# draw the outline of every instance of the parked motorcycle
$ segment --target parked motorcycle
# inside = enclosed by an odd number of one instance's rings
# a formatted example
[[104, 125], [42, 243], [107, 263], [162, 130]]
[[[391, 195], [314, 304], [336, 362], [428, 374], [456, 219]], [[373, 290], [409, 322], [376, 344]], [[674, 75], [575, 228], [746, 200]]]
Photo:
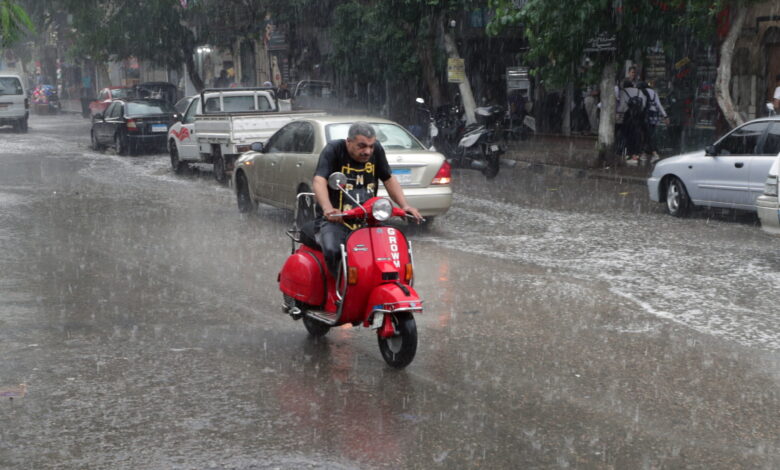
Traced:
[[426, 105], [422, 98], [417, 98], [420, 110], [427, 114], [429, 131], [429, 144], [431, 148], [443, 153], [453, 167], [480, 170], [489, 179], [495, 178], [499, 172], [501, 166], [513, 166], [516, 162], [509, 160], [502, 161], [500, 157], [505, 153], [505, 149], [497, 141], [498, 127], [504, 115], [504, 109], [500, 106], [493, 106], [481, 107], [474, 110], [480, 123], [467, 126], [462, 120], [458, 108], [450, 106], [442, 107], [434, 114]]
[[[361, 204], [354, 200], [345, 189], [347, 178], [343, 173], [333, 173], [327, 182], [332, 189], [339, 190], [352, 200], [356, 207], [339, 214], [346, 221], [362, 221], [363, 226], [351, 232], [341, 250], [341, 265], [336, 279], [331, 275], [315, 236], [314, 221], [308, 223], [299, 229], [295, 226], [287, 232], [292, 240], [292, 251], [277, 278], [284, 298], [283, 311], [296, 320], [301, 319], [310, 335], [317, 337], [326, 335], [330, 328], [346, 324], [360, 325], [376, 331], [380, 351], [386, 363], [395, 368], [403, 368], [413, 361], [417, 347], [417, 335], [414, 313], [422, 313], [422, 302], [413, 287], [413, 260], [411, 244], [400, 229], [383, 225], [391, 216], [406, 217], [406, 212], [392, 205], [389, 199], [374, 197]], [[301, 193], [297, 197], [313, 197], [313, 193]]]
[[41, 114], [56, 114], [60, 111], [61, 107], [56, 86], [44, 84], [42, 85], [37, 85], [33, 90], [31, 94], [31, 102], [36, 113]]

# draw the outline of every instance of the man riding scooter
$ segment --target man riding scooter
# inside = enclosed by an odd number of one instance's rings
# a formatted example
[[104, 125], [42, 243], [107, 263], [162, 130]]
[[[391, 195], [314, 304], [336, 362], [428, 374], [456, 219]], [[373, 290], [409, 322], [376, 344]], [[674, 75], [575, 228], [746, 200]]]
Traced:
[[422, 217], [416, 208], [410, 206], [407, 202], [399, 182], [392, 174], [383, 147], [377, 142], [375, 130], [366, 122], [354, 122], [349, 129], [347, 139], [330, 142], [321, 152], [312, 184], [316, 199], [323, 211], [324, 217], [319, 229], [319, 243], [322, 248], [328, 269], [335, 279], [341, 257], [340, 246], [345, 243], [347, 235], [358, 226], [348, 224], [342, 220], [339, 214], [353, 207], [353, 202], [344, 196], [342, 192], [330, 189], [328, 185], [328, 177], [335, 172], [340, 172], [347, 176], [347, 183], [345, 188], [355, 201], [361, 204], [376, 195], [379, 179], [383, 182], [389, 196], [400, 208], [420, 222]]

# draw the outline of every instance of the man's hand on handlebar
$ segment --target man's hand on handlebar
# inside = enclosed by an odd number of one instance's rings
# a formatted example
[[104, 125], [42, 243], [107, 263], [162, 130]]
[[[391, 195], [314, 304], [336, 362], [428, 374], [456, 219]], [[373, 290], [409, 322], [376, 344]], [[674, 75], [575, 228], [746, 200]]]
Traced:
[[338, 209], [332, 208], [324, 212], [324, 217], [327, 221], [336, 223], [341, 222], [342, 219], [341, 214]]
[[407, 205], [407, 206], [402, 207], [402, 211], [403, 209], [409, 216], [414, 217], [415, 220], [417, 224], [418, 224], [424, 221], [424, 218], [420, 215], [419, 211], [415, 208]]

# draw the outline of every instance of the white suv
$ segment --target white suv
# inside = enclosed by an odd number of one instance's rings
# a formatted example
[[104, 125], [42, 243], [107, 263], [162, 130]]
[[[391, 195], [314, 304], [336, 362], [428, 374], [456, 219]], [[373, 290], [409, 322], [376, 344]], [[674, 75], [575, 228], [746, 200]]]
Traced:
[[28, 131], [29, 105], [29, 100], [21, 77], [17, 75], [10, 75], [0, 74], [0, 125], [12, 125], [15, 130], [24, 133]]

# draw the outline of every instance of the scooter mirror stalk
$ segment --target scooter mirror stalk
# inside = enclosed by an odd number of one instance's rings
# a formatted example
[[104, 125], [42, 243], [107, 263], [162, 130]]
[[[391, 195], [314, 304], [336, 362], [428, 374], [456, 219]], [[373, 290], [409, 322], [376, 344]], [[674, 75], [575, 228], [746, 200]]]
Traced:
[[359, 201], [355, 200], [349, 192], [344, 188], [347, 183], [347, 177], [343, 173], [339, 172], [335, 172], [330, 175], [328, 179], [328, 184], [331, 189], [341, 191], [345, 195], [355, 204], [362, 209], [367, 213], [365, 209]]

